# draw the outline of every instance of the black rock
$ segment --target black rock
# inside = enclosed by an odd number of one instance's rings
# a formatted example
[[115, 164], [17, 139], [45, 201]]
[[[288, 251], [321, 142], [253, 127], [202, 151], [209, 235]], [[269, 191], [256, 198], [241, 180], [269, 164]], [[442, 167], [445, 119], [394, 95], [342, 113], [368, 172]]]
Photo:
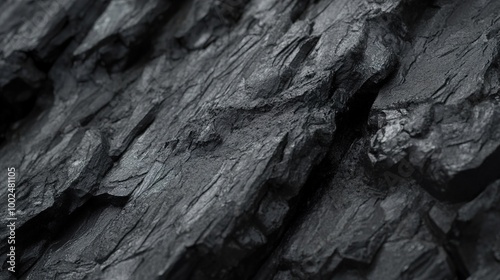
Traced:
[[[8, 271], [9, 228], [0, 227], [1, 279], [498, 279], [500, 268], [500, 169], [500, 76], [499, 59], [500, 1], [338, 0], [256, 0], [162, 1], [158, 0], [20, 1], [7, 0], [0, 4], [0, 152], [0, 182], [8, 182], [7, 168], [16, 168], [16, 273]], [[0, 188], [1, 211], [8, 211], [8, 188]]]

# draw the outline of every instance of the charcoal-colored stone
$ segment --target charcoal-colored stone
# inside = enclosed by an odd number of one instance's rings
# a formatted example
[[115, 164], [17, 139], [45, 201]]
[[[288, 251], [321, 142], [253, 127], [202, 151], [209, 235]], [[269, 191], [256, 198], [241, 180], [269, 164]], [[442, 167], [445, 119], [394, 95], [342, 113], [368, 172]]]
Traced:
[[[387, 0], [199, 0], [181, 1], [139, 0], [45, 1], [7, 0], [0, 4], [0, 170], [16, 167], [17, 263], [14, 275], [7, 271], [8, 229], [0, 226], [0, 279], [406, 279], [495, 279], [500, 271], [499, 184], [500, 148], [499, 1], [490, 0], [453, 1]], [[7, 188], [0, 188], [1, 211], [7, 209]], [[7, 172], [1, 172], [0, 182], [7, 182]]]

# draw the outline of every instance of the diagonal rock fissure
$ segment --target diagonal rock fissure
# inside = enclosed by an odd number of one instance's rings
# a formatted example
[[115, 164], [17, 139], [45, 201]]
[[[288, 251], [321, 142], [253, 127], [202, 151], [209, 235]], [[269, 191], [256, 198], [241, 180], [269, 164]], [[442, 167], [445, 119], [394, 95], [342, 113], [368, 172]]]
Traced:
[[293, 234], [297, 227], [299, 227], [310, 208], [321, 196], [326, 195], [325, 190], [335, 176], [337, 169], [348, 152], [351, 146], [355, 141], [364, 139], [368, 134], [368, 120], [370, 113], [371, 107], [380, 89], [388, 78], [376, 83], [370, 81], [366, 82], [348, 103], [346, 112], [337, 113], [337, 126], [330, 146], [325, 152], [325, 156], [321, 162], [313, 167], [305, 183], [300, 192], [291, 204], [292, 209], [284, 221], [283, 226], [276, 240], [272, 242], [271, 250], [269, 249], [264, 260], [259, 265], [260, 269], [250, 278], [257, 280], [266, 279], [267, 275], [273, 275], [273, 266], [271, 257], [275, 254], [279, 252], [289, 236]]

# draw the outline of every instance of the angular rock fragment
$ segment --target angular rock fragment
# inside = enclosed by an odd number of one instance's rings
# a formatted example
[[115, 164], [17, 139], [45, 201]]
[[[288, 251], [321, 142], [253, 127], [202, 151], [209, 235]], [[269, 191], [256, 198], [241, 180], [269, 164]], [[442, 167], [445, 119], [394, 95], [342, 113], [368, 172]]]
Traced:
[[498, 24], [494, 19], [500, 6], [497, 2], [489, 1], [482, 6], [478, 2], [470, 3], [454, 3], [447, 1], [437, 1], [435, 11], [430, 10], [423, 16], [432, 18], [416, 28], [412, 41], [402, 54], [401, 66], [395, 78], [383, 88], [374, 104], [374, 113], [382, 127], [372, 139], [372, 162], [386, 169], [406, 158], [417, 170], [413, 175], [433, 194], [443, 199], [457, 201], [470, 199], [478, 194], [490, 183], [500, 176], [497, 170], [499, 155], [498, 141], [500, 133], [498, 122], [499, 117], [498, 40], [497, 36]]

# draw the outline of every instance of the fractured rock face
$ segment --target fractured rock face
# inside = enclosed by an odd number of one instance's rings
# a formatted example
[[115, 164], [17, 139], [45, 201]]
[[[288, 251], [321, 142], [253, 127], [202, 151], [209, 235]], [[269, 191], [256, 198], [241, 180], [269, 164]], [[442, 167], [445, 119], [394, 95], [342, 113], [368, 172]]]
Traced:
[[[373, 160], [375, 164], [392, 165], [405, 158], [419, 171], [415, 174], [430, 191], [443, 199], [458, 200], [467, 200], [480, 193], [489, 183], [500, 175], [496, 167], [499, 163], [499, 138], [500, 134], [498, 105], [499, 100], [498, 55], [498, 25], [494, 20], [500, 8], [499, 4], [492, 1], [485, 2], [484, 6], [466, 3], [455, 4], [448, 1], [437, 1], [435, 10], [423, 16], [433, 16], [425, 25], [416, 27], [412, 44], [402, 54], [401, 66], [394, 79], [383, 88], [374, 104], [374, 111], [378, 116], [381, 127], [373, 139], [372, 150]], [[433, 36], [438, 32], [440, 36]]]
[[[17, 193], [17, 268], [13, 276], [6, 271], [7, 230], [0, 230], [1, 278], [46, 279], [468, 279], [494, 278], [500, 267], [500, 237], [496, 234], [499, 149], [498, 13], [500, 5], [494, 1], [430, 1], [398, 0], [378, 1], [226, 0], [156, 1], [120, 0], [70, 1], [48, 0], [37, 3], [25, 0], [0, 3], [0, 48], [1, 170], [13, 166], [18, 170]], [[0, 201], [7, 201], [6, 189], [1, 189]]]

